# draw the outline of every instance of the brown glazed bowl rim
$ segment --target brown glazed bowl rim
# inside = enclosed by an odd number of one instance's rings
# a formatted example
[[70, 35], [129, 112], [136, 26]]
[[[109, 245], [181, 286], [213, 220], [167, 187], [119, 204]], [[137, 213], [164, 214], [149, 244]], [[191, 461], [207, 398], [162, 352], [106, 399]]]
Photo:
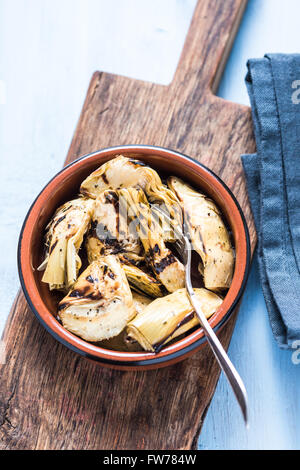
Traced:
[[179, 160], [192, 171], [206, 179], [214, 188], [229, 207], [232, 218], [238, 226], [239, 239], [238, 243], [242, 245], [240, 250], [241, 256], [236, 262], [235, 270], [231, 286], [222, 304], [209, 321], [215, 332], [221, 328], [233, 312], [244, 290], [249, 272], [250, 264], [250, 242], [248, 228], [242, 211], [235, 197], [225, 183], [207, 167], [192, 158], [173, 150], [161, 147], [145, 145], [127, 145], [106, 148], [80, 157], [66, 166], [49, 181], [39, 194], [28, 211], [21, 230], [18, 248], [18, 268], [21, 285], [27, 301], [34, 314], [50, 334], [68, 348], [90, 359], [115, 368], [134, 368], [161, 367], [170, 363], [175, 362], [197, 350], [206, 340], [202, 329], [200, 328], [175, 343], [165, 347], [159, 353], [141, 352], [122, 352], [105, 349], [85, 341], [66, 330], [56, 319], [46, 306], [37, 288], [31, 263], [30, 243], [34, 225], [38, 217], [39, 211], [47, 199], [53, 188], [63, 181], [64, 177], [78, 167], [84, 168], [86, 160], [96, 160], [101, 156], [105, 157], [124, 152], [138, 153], [147, 155], [154, 154]]

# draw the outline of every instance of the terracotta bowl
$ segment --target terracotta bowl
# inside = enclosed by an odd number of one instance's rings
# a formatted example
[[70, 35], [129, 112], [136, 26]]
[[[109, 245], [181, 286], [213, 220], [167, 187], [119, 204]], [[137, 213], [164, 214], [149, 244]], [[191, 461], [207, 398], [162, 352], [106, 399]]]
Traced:
[[145, 162], [161, 173], [176, 175], [191, 183], [195, 187], [209, 195], [219, 206], [232, 232], [236, 253], [235, 269], [232, 284], [220, 308], [210, 319], [211, 326], [217, 331], [223, 326], [233, 311], [243, 292], [249, 271], [250, 249], [248, 230], [241, 208], [228, 187], [210, 170], [193, 159], [174, 151], [158, 147], [142, 146], [121, 146], [102, 150], [82, 157], [67, 166], [61, 171], [45, 186], [32, 205], [25, 219], [19, 239], [18, 258], [19, 274], [23, 291], [32, 310], [44, 327], [59, 341], [72, 350], [102, 365], [118, 369], [152, 369], [166, 366], [184, 359], [201, 348], [205, 342], [204, 334], [200, 328], [173, 344], [165, 347], [158, 354], [142, 352], [121, 352], [105, 349], [85, 341], [66, 330], [55, 318], [56, 312], [57, 298], [48, 290], [48, 286], [41, 281], [42, 274], [36, 270], [43, 258], [43, 239], [45, 227], [58, 206], [75, 196], [83, 179], [100, 165], [118, 154], [130, 155]]

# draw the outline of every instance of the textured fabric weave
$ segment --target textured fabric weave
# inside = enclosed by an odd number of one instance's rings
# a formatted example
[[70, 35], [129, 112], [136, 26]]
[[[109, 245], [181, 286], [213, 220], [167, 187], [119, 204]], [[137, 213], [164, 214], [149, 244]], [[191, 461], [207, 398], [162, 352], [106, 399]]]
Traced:
[[246, 176], [249, 196], [255, 220], [258, 236], [258, 251], [261, 282], [273, 332], [278, 344], [283, 348], [292, 347], [295, 340], [300, 340], [300, 55], [268, 54], [262, 59], [249, 60], [246, 83], [251, 103], [257, 149], [257, 154], [241, 156]]

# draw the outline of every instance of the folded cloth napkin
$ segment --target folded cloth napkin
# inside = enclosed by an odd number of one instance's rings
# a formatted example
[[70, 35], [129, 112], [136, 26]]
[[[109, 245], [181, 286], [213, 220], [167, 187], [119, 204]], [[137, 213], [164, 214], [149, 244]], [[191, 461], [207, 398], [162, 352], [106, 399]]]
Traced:
[[274, 336], [281, 348], [292, 348], [295, 340], [300, 340], [300, 55], [268, 54], [262, 59], [248, 60], [246, 83], [251, 102], [257, 150], [256, 154], [241, 156], [246, 176], [249, 196], [253, 212], [258, 235], [258, 251], [260, 278]]

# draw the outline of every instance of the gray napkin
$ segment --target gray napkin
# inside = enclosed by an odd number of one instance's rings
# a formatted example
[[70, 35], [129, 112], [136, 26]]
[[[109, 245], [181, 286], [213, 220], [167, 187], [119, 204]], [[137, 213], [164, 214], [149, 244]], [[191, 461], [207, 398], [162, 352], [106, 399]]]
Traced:
[[300, 167], [300, 55], [267, 54], [263, 59], [248, 60], [248, 73], [246, 77], [246, 83], [251, 103], [257, 149], [257, 154], [241, 156], [246, 176], [249, 195], [258, 235], [258, 250], [260, 278], [274, 336], [281, 348], [289, 348], [293, 346], [293, 342], [300, 339]]

